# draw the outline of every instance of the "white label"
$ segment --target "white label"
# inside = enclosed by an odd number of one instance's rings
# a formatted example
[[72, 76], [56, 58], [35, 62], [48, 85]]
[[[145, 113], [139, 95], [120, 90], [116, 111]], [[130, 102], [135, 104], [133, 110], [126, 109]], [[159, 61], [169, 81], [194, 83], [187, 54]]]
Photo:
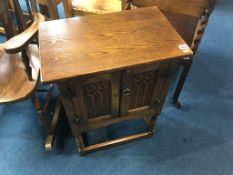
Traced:
[[189, 46], [185, 44], [181, 44], [183, 45], [178, 45], [179, 49], [181, 50], [185, 53], [189, 52]]

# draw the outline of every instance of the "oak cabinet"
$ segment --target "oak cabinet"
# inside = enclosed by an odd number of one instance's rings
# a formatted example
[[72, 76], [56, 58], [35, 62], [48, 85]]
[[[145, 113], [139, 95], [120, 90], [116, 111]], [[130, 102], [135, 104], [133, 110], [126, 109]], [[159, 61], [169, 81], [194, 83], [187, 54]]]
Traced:
[[147, 129], [148, 131], [153, 132], [154, 126], [150, 121], [153, 116], [156, 118], [160, 113], [165, 100], [168, 87], [172, 73], [176, 66], [177, 62], [164, 61], [159, 63], [137, 66], [113, 72], [105, 73], [98, 75], [92, 75], [70, 80], [71, 81], [65, 81], [58, 84], [61, 97], [66, 110], [68, 119], [73, 132], [76, 135], [81, 135], [81, 133], [85, 132], [126, 120], [129, 120], [137, 118], [144, 118], [148, 122]]
[[[43, 83], [56, 83], [59, 89], [59, 93], [70, 125], [81, 154], [87, 153], [95, 150], [141, 138], [152, 136], [157, 117], [160, 113], [164, 103], [172, 73], [178, 63], [186, 57], [192, 56], [192, 51], [178, 34], [160, 10], [156, 7], [149, 7], [135, 10], [99, 15], [93, 15], [77, 18], [50, 21], [40, 25], [39, 36], [41, 63], [41, 77]], [[82, 133], [123, 121], [136, 119], [143, 118], [146, 128], [145, 132], [116, 139], [89, 146], [85, 144], [82, 137]], [[59, 26], [59, 30], [54, 33], [54, 26]]]

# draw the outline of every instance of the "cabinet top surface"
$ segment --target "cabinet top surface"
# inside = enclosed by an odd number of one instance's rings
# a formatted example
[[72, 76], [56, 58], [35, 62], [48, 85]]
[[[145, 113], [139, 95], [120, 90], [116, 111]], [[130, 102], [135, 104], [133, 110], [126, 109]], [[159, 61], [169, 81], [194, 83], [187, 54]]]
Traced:
[[136, 65], [146, 64], [167, 59], [179, 58], [191, 56], [192, 52], [183, 40], [167, 20], [162, 13], [157, 7], [148, 7], [139, 9], [119, 12], [101, 15], [95, 15], [50, 21], [40, 23], [39, 30], [39, 39], [41, 63], [41, 79], [43, 83], [55, 82], [59, 80], [63, 80], [85, 75], [103, 72], [108, 72], [125, 68], [129, 68]]

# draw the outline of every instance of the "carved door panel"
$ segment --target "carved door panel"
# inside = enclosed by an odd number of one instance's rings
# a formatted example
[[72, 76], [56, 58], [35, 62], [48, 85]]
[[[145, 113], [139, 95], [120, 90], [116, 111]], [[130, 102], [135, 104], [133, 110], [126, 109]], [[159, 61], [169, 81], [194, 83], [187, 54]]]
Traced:
[[171, 74], [175, 68], [177, 64], [172, 62], [164, 62], [155, 64], [139, 66], [134, 68], [117, 72], [109, 73], [98, 76], [93, 75], [88, 77], [71, 80], [66, 82], [62, 82], [58, 84], [61, 98], [67, 114], [70, 125], [74, 133], [76, 134], [87, 131], [121, 121], [125, 119], [130, 119], [159, 114], [161, 110], [168, 90], [168, 86], [171, 78]]
[[121, 98], [120, 113], [122, 117], [130, 114], [136, 112], [145, 111], [146, 115], [146, 111], [153, 110], [155, 114], [159, 114], [161, 110], [167, 93], [168, 87], [170, 81], [171, 73], [177, 64], [164, 62], [150, 65], [139, 66], [129, 70], [123, 71], [122, 75]]
[[72, 117], [73, 123], [75, 123], [75, 127], [79, 126], [81, 132], [88, 130], [89, 125], [90, 121], [95, 122], [101, 121], [103, 118], [109, 120], [116, 117], [119, 117], [119, 103], [120, 81], [121, 77], [120, 76], [120, 72], [113, 72], [115, 73], [104, 74], [104, 75], [81, 78], [69, 81], [64, 89], [66, 89], [66, 93], [70, 94], [69, 103], [73, 107], [69, 107], [69, 110], [73, 110]]

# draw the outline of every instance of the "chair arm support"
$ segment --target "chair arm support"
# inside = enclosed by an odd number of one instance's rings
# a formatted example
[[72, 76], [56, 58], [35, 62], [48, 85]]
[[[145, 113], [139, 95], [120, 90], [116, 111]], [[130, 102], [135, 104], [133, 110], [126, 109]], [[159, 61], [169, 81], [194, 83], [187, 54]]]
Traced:
[[45, 21], [45, 17], [42, 14], [38, 13], [33, 13], [34, 20], [32, 24], [26, 30], [19, 34], [13, 37], [7, 41], [5, 42], [4, 47], [5, 52], [11, 54], [17, 53], [23, 50], [33, 39], [36, 34], [37, 34], [38, 30], [39, 23]]

